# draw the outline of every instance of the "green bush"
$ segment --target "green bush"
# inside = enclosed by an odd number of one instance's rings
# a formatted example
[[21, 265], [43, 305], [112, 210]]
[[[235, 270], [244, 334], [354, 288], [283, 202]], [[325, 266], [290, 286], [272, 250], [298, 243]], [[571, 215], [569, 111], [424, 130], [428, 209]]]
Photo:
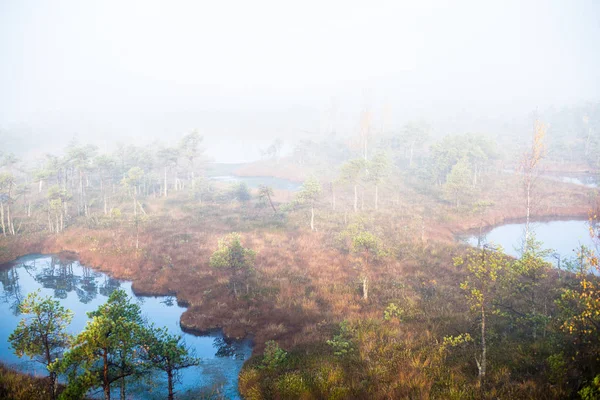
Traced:
[[281, 368], [285, 365], [287, 357], [287, 352], [279, 347], [279, 346], [276, 342], [271, 340], [266, 342], [266, 346], [263, 357], [263, 360], [259, 368], [274, 371]]

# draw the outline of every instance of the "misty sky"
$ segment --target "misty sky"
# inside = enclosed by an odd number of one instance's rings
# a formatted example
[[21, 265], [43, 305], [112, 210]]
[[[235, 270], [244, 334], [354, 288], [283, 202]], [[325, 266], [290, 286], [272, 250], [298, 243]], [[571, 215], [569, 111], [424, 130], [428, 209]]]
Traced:
[[561, 106], [600, 98], [600, 1], [385, 1], [160, 1], [0, 0], [0, 130], [61, 138], [77, 135], [83, 140], [106, 141], [170, 136], [174, 142], [181, 134], [197, 127], [204, 136], [209, 153], [221, 161], [251, 160], [274, 136], [292, 141], [303, 135], [319, 136], [332, 127], [342, 134], [351, 134], [358, 124], [360, 110], [368, 106], [387, 130], [418, 116], [437, 121], [462, 119], [476, 120], [531, 113], [536, 107]]

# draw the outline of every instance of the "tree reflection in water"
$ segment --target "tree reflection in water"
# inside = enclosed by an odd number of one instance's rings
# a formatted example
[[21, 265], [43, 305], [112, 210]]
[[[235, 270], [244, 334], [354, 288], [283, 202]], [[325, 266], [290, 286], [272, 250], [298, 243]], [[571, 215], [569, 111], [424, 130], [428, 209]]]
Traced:
[[213, 345], [217, 350], [215, 354], [216, 357], [229, 357], [238, 360], [242, 360], [245, 358], [243, 345], [242, 342], [232, 342], [227, 340], [223, 337], [216, 337], [214, 340]]
[[14, 315], [19, 315], [18, 309], [24, 296], [23, 296], [21, 287], [19, 283], [19, 274], [17, 268], [6, 269], [0, 270], [0, 281], [3, 286], [3, 295], [1, 301], [9, 305], [9, 308]]
[[118, 280], [106, 276], [104, 277], [104, 281], [102, 284], [99, 288], [99, 293], [107, 297], [115, 290], [119, 288], [121, 284]]
[[80, 302], [86, 304], [93, 300], [96, 297], [97, 293], [96, 275], [93, 270], [88, 267], [82, 265], [82, 276], [80, 286], [76, 288], [76, 292]]

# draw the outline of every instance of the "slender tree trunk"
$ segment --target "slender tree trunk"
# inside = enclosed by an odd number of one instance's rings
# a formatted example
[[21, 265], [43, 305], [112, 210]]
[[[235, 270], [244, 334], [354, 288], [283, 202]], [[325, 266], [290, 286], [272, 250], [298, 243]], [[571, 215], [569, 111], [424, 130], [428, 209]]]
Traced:
[[106, 193], [103, 194], [104, 210], [104, 215], [107, 215], [108, 214], [107, 207], [107, 198]]
[[147, 214], [144, 209], [142, 205], [138, 200], [137, 203], [137, 204], [140, 210], [143, 215], [147, 215]]
[[273, 203], [271, 198], [270, 193], [267, 192], [267, 197], [272, 208], [275, 213], [277, 212], [277, 211]]
[[83, 208], [83, 178], [81, 170], [79, 172], [79, 196], [78, 211], [78, 215], [81, 215], [81, 212]]
[[32, 200], [28, 199], [27, 216], [28, 218], [31, 217], [31, 201]]
[[335, 211], [336, 209], [336, 203], [335, 188], [333, 184], [333, 182], [331, 186], [332, 200], [332, 210]]
[[137, 200], [135, 194], [133, 196], [134, 212], [134, 216], [136, 219], [137, 221]]
[[[51, 395], [53, 400], [56, 399], [57, 385], [56, 373], [54, 372], [50, 372], [49, 379], [50, 377], [50, 381]], [[52, 359], [50, 351], [50, 344], [48, 343], [48, 339], [46, 336], [46, 340], [42, 341], [44, 342], [46, 364], [48, 368], [52, 363]]]
[[38, 193], [41, 193], [43, 185], [43, 181], [41, 178], [39, 182]]
[[53, 226], [51, 220], [50, 211], [49, 209], [47, 214], [48, 220], [48, 228], [50, 233], [53, 233]]
[[4, 206], [3, 202], [0, 202], [0, 215], [1, 223], [2, 227], [3, 235], [6, 236], [6, 230], [4, 218]]
[[477, 362], [479, 373], [479, 386], [482, 387], [484, 383], [485, 379], [487, 363], [486, 329], [486, 317], [485, 308], [482, 303], [481, 310], [481, 347], [482, 352], [481, 355], [481, 360]]
[[531, 198], [531, 182], [529, 181], [526, 185], [526, 214], [525, 235], [525, 241], [524, 245], [528, 247], [528, 241], [530, 233], [530, 220]]
[[50, 382], [52, 399], [55, 400], [57, 399], [58, 381], [56, 372], [51, 372], [50, 375]]
[[15, 235], [14, 228], [11, 218], [10, 209], [10, 204], [7, 203], [7, 223], [9, 231], [12, 235]]
[[103, 386], [104, 396], [105, 400], [110, 400], [110, 389], [108, 361], [108, 354], [107, 349], [103, 349]]
[[361, 192], [361, 211], [364, 211], [364, 189], [362, 189]]
[[355, 183], [354, 188], [354, 210], [355, 214], [357, 212], [358, 204], [358, 197], [357, 186]]
[[314, 206], [311, 205], [311, 220], [310, 222], [311, 230], [314, 231]]
[[365, 262], [363, 272], [362, 284], [363, 294], [363, 299], [364, 301], [368, 301], [368, 292], [369, 288], [368, 283], [369, 259], [369, 253], [368, 249], [365, 253]]
[[168, 383], [168, 400], [174, 400], [174, 387], [173, 383], [174, 379], [173, 375], [173, 371], [169, 369], [168, 371], [167, 369]]
[[167, 167], [164, 167], [164, 197], [167, 197], [168, 193], [167, 188]]
[[589, 153], [589, 148], [591, 133], [592, 129], [590, 128], [588, 128], [588, 133], [585, 146], [585, 155], [587, 156]]
[[378, 210], [378, 186], [376, 183], [375, 188], [375, 210]]

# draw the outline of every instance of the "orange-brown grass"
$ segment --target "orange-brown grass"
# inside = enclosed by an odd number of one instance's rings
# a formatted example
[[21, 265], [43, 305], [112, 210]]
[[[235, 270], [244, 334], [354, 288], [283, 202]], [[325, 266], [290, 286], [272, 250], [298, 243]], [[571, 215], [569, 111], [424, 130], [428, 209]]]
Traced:
[[[0, 399], [9, 400], [29, 400], [33, 399], [46, 400], [52, 399], [52, 395], [49, 384], [49, 380], [46, 378], [30, 376], [30, 375], [19, 373], [8, 368], [0, 363]], [[59, 385], [59, 392], [62, 388], [62, 385]]]
[[[436, 345], [443, 336], [476, 330], [459, 285], [465, 273], [453, 266], [452, 257], [464, 250], [450, 241], [453, 233], [478, 225], [480, 217], [465, 209], [458, 210], [405, 184], [402, 197], [397, 198], [392, 189], [381, 188], [380, 210], [375, 212], [365, 192], [365, 212], [355, 214], [350, 210], [351, 190], [339, 190], [337, 210], [332, 211], [325, 200], [316, 207], [316, 233], [307, 228], [307, 210], [301, 208], [291, 211], [284, 227], [272, 216], [272, 210], [238, 203], [200, 205], [191, 202], [185, 193], [174, 193], [167, 199], [146, 199], [144, 204], [150, 216], [139, 227], [139, 250], [135, 248], [135, 227], [125, 219], [91, 227], [81, 218], [60, 235], [26, 235], [0, 241], [0, 257], [5, 261], [30, 252], [75, 251], [83, 263], [107, 272], [115, 277], [132, 280], [134, 290], [140, 294], [176, 294], [178, 301], [189, 306], [181, 321], [183, 328], [199, 331], [220, 327], [230, 337], [254, 335], [255, 353], [261, 353], [266, 341], [274, 339], [284, 348], [307, 352], [316, 345], [322, 346], [335, 335], [341, 321], [381, 321], [386, 307], [392, 302], [402, 306], [407, 317], [402, 321], [367, 329], [360, 348], [362, 358], [384, 360], [381, 350], [388, 348], [396, 354], [394, 359], [405, 367], [380, 372], [378, 364], [365, 364], [367, 378], [360, 373], [357, 379], [370, 379], [378, 385], [378, 398], [429, 396], [435, 390], [429, 365], [434, 362]], [[229, 285], [232, 271], [211, 268], [208, 262], [219, 238], [232, 231], [241, 231], [243, 245], [257, 251], [255, 272], [236, 298]], [[363, 222], [365, 228], [380, 236], [388, 254], [369, 267], [370, 298], [364, 302], [360, 288], [361, 260], [352, 255], [338, 237], [349, 223]], [[553, 184], [541, 186], [548, 199], [564, 198], [559, 204], [539, 209], [540, 215], [583, 211], [588, 192]], [[500, 177], [496, 185], [488, 186], [483, 194], [497, 203], [485, 213], [485, 223], [509, 216], [522, 216], [518, 206], [509, 203], [505, 184], [515, 184], [514, 177]], [[451, 366], [456, 381], [474, 381], [473, 357], [469, 355], [460, 367]], [[337, 376], [335, 364], [325, 375]], [[444, 387], [459, 391], [458, 386], [449, 383]], [[390, 381], [376, 380], [379, 372]], [[396, 347], [400, 337], [405, 348]], [[294, 374], [281, 381], [297, 379]]]

